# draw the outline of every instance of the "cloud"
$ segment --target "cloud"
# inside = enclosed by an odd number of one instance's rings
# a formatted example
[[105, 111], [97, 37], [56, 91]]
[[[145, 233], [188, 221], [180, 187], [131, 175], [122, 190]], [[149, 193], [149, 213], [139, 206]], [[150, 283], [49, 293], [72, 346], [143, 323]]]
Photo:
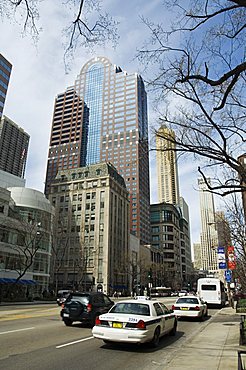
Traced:
[[[47, 1], [41, 2], [40, 17], [39, 25], [43, 28], [36, 47], [30, 37], [22, 37], [20, 26], [5, 21], [0, 24], [0, 31], [3, 36], [1, 42], [1, 52], [13, 65], [12, 73], [5, 107], [4, 114], [18, 124], [31, 136], [26, 173], [27, 186], [42, 191], [44, 190], [44, 185], [49, 141], [55, 96], [59, 93], [65, 91], [68, 86], [72, 85], [85, 62], [96, 55], [103, 55], [107, 57], [115, 64], [130, 73], [143, 70], [143, 68], [134, 57], [137, 47], [141, 46], [148, 35], [148, 31], [139, 18], [139, 14], [157, 21], [170, 22], [170, 14], [167, 14], [164, 7], [160, 8], [163, 0], [134, 0], [125, 2], [114, 0], [106, 0], [102, 4], [110, 14], [117, 17], [119, 23], [120, 42], [115, 50], [109, 45], [95, 49], [93, 53], [83, 49], [76, 51], [74, 59], [70, 66], [70, 71], [66, 75], [63, 59], [64, 53], [63, 40], [61, 34], [63, 28], [67, 26], [69, 21], [67, 8], [61, 8], [61, 1], [54, 0], [47, 5]], [[197, 183], [195, 167], [192, 162], [186, 163], [181, 162], [179, 170], [181, 193], [189, 204], [190, 208], [192, 234], [197, 235], [199, 215], [199, 204], [197, 200], [197, 193], [194, 189]], [[156, 164], [155, 155], [151, 153], [150, 166], [151, 198], [152, 202], [157, 202]], [[157, 116], [151, 105], [151, 97], [149, 93], [149, 126], [152, 128]], [[148, 75], [142, 75], [144, 79], [148, 79]], [[152, 132], [150, 128], [149, 133], [151, 141]]]

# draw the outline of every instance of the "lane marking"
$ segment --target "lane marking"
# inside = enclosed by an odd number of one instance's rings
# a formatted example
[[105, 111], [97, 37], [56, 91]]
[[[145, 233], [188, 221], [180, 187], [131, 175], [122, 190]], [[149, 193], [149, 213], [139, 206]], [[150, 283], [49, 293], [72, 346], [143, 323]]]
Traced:
[[7, 334], [17, 332], [29, 330], [35, 329], [35, 327], [29, 327], [31, 328], [26, 328], [14, 330], [2, 332], [0, 332], [0, 335], [5, 334]]
[[56, 346], [56, 349], [62, 348], [67, 346], [79, 343], [85, 341], [95, 338], [92, 336], [90, 337], [79, 340], [67, 343], [62, 345]]

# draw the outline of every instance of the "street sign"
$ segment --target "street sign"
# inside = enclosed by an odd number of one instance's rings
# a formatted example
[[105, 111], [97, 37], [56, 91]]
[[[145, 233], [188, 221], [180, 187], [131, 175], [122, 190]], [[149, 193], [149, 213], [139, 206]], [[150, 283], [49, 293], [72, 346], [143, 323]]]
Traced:
[[217, 257], [218, 265], [219, 269], [225, 269], [227, 268], [225, 252], [225, 248], [223, 247], [218, 247], [217, 250]]
[[225, 273], [225, 278], [226, 282], [231, 282], [232, 276], [232, 271], [230, 270], [226, 270]]
[[219, 269], [226, 269], [227, 268], [226, 263], [227, 262], [219, 262], [218, 265]]
[[221, 247], [219, 246], [217, 250], [218, 254], [225, 254], [225, 247]]

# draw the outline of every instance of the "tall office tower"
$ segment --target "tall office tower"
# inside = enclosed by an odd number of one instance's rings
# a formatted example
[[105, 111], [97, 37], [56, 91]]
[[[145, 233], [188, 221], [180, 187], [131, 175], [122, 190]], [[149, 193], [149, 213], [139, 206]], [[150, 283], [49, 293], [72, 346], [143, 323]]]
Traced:
[[[147, 98], [142, 77], [135, 73], [128, 74], [104, 57], [97, 57], [88, 61], [82, 68], [74, 84], [73, 96], [69, 99], [59, 95], [56, 101], [52, 127], [46, 182], [45, 195], [49, 195], [49, 187], [58, 169], [74, 168], [85, 165], [89, 165], [100, 162], [111, 162], [116, 168], [120, 175], [124, 177], [130, 196], [130, 229], [132, 233], [139, 237], [142, 244], [147, 244], [150, 240], [150, 227], [149, 214], [150, 200], [149, 177], [148, 130], [147, 107]], [[67, 153], [74, 144], [72, 155]], [[57, 104], [60, 96], [61, 103]]]
[[0, 170], [4, 171], [24, 179], [29, 141], [30, 136], [20, 127], [8, 118], [6, 116], [2, 116], [0, 123]]
[[[198, 179], [200, 202], [201, 229], [200, 241], [201, 243], [201, 261], [202, 269], [214, 273], [218, 273], [217, 253], [218, 241], [218, 233], [216, 229], [216, 222], [215, 213], [214, 200], [213, 193], [209, 192], [206, 184], [203, 179]], [[209, 184], [211, 179], [208, 179]]]
[[158, 199], [159, 203], [164, 202], [174, 204], [179, 204], [179, 188], [178, 173], [176, 153], [174, 150], [176, 145], [164, 139], [169, 137], [174, 138], [175, 136], [174, 131], [170, 129], [165, 126], [161, 126], [158, 131], [156, 135], [157, 162], [158, 184]]
[[12, 66], [0, 53], [0, 119], [4, 111], [3, 110], [5, 101], [8, 87], [10, 77]]
[[73, 87], [69, 87], [64, 93], [59, 94], [56, 98], [55, 102], [49, 149], [45, 188], [45, 195], [49, 194], [50, 190], [50, 185], [59, 170], [63, 170], [81, 167], [85, 166], [85, 158], [86, 152], [84, 149], [86, 145], [88, 122], [88, 109], [82, 100], [75, 91]]

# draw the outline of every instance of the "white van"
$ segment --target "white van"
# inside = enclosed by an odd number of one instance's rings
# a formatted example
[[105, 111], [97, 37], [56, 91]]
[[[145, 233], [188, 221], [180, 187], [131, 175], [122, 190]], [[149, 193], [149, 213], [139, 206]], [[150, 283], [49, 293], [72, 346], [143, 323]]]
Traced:
[[220, 279], [216, 278], [212, 278], [206, 277], [208, 278], [202, 278], [198, 279], [197, 284], [197, 295], [207, 303], [207, 304], [212, 305], [216, 305], [225, 306], [226, 300], [226, 293], [224, 284]]

